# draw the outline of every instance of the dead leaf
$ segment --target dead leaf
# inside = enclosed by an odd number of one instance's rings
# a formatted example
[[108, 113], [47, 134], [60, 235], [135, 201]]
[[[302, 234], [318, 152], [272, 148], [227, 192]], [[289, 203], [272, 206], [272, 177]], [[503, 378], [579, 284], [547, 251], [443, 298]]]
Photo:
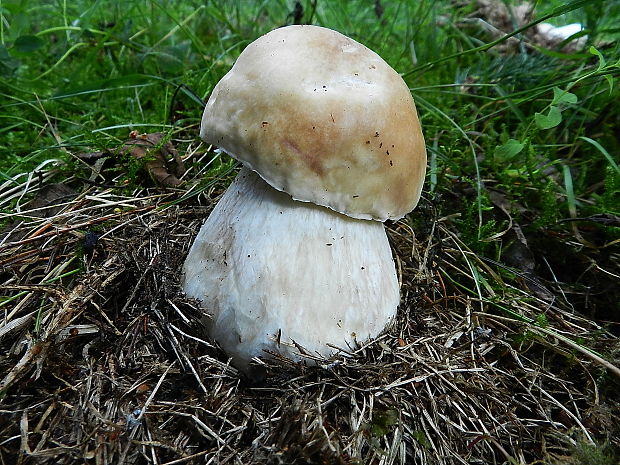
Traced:
[[[173, 145], [169, 142], [162, 143], [165, 135], [161, 133], [140, 134], [136, 131], [131, 131], [130, 138], [121, 148], [119, 152], [128, 154], [139, 160], [147, 158], [145, 163], [145, 167], [148, 172], [157, 183], [167, 186], [177, 186], [183, 182], [179, 178], [185, 172], [185, 168], [182, 159]], [[172, 173], [169, 167], [169, 161], [170, 157], [174, 163], [174, 170]]]

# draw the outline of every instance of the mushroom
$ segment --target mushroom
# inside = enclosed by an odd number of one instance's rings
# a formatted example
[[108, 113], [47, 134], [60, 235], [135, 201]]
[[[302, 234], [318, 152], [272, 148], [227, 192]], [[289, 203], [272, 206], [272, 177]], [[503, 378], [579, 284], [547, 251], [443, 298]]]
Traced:
[[186, 295], [198, 299], [212, 317], [207, 330], [242, 371], [250, 373], [252, 359], [276, 353], [297, 361], [329, 356], [339, 349], [349, 350], [381, 333], [394, 318], [400, 299], [398, 279], [383, 221], [401, 218], [417, 205], [425, 175], [426, 153], [416, 109], [408, 87], [398, 73], [370, 49], [335, 31], [315, 26], [289, 26], [272, 31], [247, 46], [227, 75], [216, 85], [205, 108], [201, 126], [201, 137], [243, 163], [243, 168], [204, 223], [184, 262], [182, 284]]
[[578, 37], [573, 37], [583, 31], [583, 26], [579, 23], [574, 23], [563, 26], [553, 26], [552, 24], [543, 22], [536, 25], [532, 30], [537, 34], [538, 38], [537, 42], [542, 45], [551, 48], [563, 44], [562, 50], [566, 52], [573, 52], [582, 49], [586, 44], [588, 39], [588, 35], [581, 35]]

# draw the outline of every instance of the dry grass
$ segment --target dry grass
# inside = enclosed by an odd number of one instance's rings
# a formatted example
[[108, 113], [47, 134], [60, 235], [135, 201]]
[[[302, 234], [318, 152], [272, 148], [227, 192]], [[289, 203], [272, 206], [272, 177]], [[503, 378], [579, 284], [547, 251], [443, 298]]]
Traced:
[[[428, 202], [416, 214], [422, 217], [426, 230], [414, 232], [406, 220], [388, 226], [396, 256], [403, 296], [398, 322], [385, 335], [351, 354], [308, 367], [281, 360], [266, 361], [268, 376], [262, 385], [252, 385], [242, 379], [220, 351], [203, 337], [203, 312], [179, 290], [179, 270], [191, 240], [226, 184], [218, 181], [199, 195], [179, 202], [185, 189], [139, 189], [129, 195], [124, 190], [90, 185], [81, 192], [56, 195], [57, 208], [24, 201], [43, 189], [54, 169], [50, 163], [39, 178], [20, 179], [0, 192], [3, 206], [22, 198], [20, 210], [0, 238], [0, 261], [3, 286], [0, 371], [1, 385], [0, 464], [144, 463], [165, 464], [198, 463], [349, 464], [565, 463], [577, 445], [594, 441], [620, 446], [620, 413], [618, 389], [618, 339], [562, 303], [561, 295], [547, 300], [532, 294], [523, 278], [507, 279], [500, 269], [480, 259], [460, 242], [449, 218], [437, 218]], [[189, 147], [186, 162], [204, 155], [198, 147]], [[64, 186], [85, 186], [77, 179], [67, 179]], [[197, 173], [191, 170], [184, 176], [190, 186]]]

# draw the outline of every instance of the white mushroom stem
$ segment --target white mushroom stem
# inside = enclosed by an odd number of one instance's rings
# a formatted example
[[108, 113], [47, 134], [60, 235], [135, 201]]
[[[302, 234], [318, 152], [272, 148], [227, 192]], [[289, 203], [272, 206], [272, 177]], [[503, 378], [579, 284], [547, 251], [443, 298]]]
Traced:
[[382, 222], [353, 219], [323, 207], [292, 200], [290, 196], [274, 189], [251, 170], [243, 168], [202, 227], [190, 250], [184, 266], [183, 288], [187, 295], [200, 300], [212, 317], [209, 333], [232, 358], [235, 365], [246, 372], [253, 357], [268, 356], [268, 352], [277, 352], [295, 360], [303, 359], [295, 343], [309, 353], [328, 356], [336, 350], [332, 346], [348, 349], [356, 347], [358, 343], [377, 336], [394, 317], [400, 299], [398, 282], [388, 240]]
[[[583, 26], [579, 23], [575, 23], [557, 27], [549, 23], [542, 22], [536, 26], [539, 33], [545, 36], [550, 41], [559, 43], [580, 32], [583, 30]], [[585, 40], [581, 38], [573, 39], [581, 43], [580, 45], [584, 45], [587, 40], [587, 36]]]

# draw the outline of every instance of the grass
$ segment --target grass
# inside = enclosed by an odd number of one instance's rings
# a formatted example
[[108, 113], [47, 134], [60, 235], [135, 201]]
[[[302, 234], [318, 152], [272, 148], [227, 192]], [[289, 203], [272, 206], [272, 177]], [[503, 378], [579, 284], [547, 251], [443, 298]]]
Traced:
[[[302, 1], [303, 15], [291, 1], [153, 1], [39, 2], [24, 0], [0, 3], [0, 243], [3, 321], [0, 330], [3, 416], [0, 420], [0, 463], [72, 463], [76, 460], [177, 463], [208, 459], [238, 463], [533, 463], [613, 463], [620, 451], [618, 379], [620, 320], [620, 200], [618, 78], [620, 71], [620, 1], [538, 2], [535, 16], [512, 37], [488, 35], [472, 18], [483, 14], [474, 2], [393, 1]], [[236, 163], [202, 145], [197, 136], [203, 102], [245, 46], [261, 34], [296, 19], [336, 29], [371, 47], [404, 76], [418, 107], [428, 147], [429, 172], [420, 207], [403, 221], [388, 225], [402, 283], [403, 301], [397, 325], [378, 341], [325, 369], [302, 368], [278, 359], [269, 368], [271, 376], [264, 386], [245, 386], [220, 352], [200, 336], [200, 312], [178, 292], [178, 273], [183, 256], [202, 219], [231, 178]], [[178, 148], [188, 168], [179, 187], [157, 187], [140, 160], [115, 152], [131, 131], [160, 132]], [[544, 20], [559, 25], [580, 21], [587, 28], [588, 44], [577, 51], [553, 50], [536, 44], [531, 24]], [[58, 208], [36, 203], [54, 182], [71, 190], [50, 196]], [[133, 409], [141, 408], [136, 429], [126, 427]], [[87, 235], [96, 242], [92, 250], [84, 246]]]

